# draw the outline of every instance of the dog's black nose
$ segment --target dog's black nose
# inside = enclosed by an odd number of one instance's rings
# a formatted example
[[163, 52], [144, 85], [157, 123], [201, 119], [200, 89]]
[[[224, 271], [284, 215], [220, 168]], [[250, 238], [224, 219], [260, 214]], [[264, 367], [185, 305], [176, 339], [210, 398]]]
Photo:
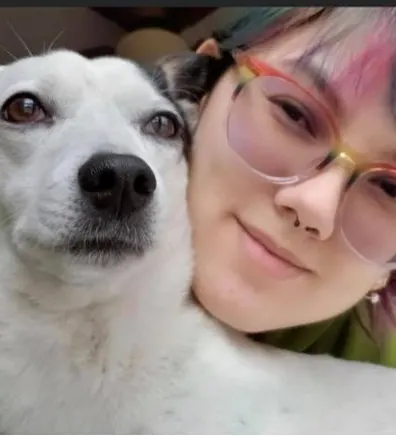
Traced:
[[98, 153], [89, 158], [80, 168], [78, 172], [78, 183], [83, 194], [91, 203], [96, 209], [108, 212], [115, 218], [126, 218], [131, 214], [141, 209], [149, 202], [152, 197], [157, 185], [155, 175], [147, 164], [140, 158], [132, 155], [128, 155], [107, 153]]

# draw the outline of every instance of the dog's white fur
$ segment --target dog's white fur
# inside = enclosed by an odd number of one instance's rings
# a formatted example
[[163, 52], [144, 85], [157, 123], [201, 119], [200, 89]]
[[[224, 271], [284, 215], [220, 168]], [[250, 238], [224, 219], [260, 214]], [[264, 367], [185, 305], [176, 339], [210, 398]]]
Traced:
[[[54, 108], [57, 115], [53, 124], [19, 128], [0, 121], [0, 203], [2, 216], [0, 254], [0, 432], [5, 433], [312, 433], [392, 433], [396, 427], [396, 403], [393, 399], [396, 382], [396, 372], [375, 366], [338, 361], [328, 357], [303, 356], [253, 344], [242, 336], [227, 330], [207, 317], [187, 296], [192, 266], [190, 240], [185, 197], [188, 164], [182, 159], [182, 142], [167, 144], [143, 135], [135, 123], [143, 111], [161, 108], [174, 110], [172, 104], [159, 93], [144, 74], [132, 63], [115, 59], [87, 60], [73, 53], [61, 51], [44, 56], [25, 59], [4, 68], [0, 75], [0, 103], [18, 91], [36, 92]], [[152, 224], [153, 244], [142, 257], [131, 256], [105, 265], [95, 263], [91, 258], [53, 250], [74, 229], [79, 211], [75, 178], [78, 167], [97, 151], [135, 154], [146, 161], [157, 176], [158, 188], [155, 194], [155, 219]]]

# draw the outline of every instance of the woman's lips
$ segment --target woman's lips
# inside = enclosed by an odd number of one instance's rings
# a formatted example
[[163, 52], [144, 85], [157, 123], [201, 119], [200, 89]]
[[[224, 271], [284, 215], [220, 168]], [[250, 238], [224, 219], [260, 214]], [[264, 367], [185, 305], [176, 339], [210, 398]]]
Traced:
[[289, 279], [311, 271], [291, 252], [280, 247], [273, 242], [270, 237], [261, 231], [251, 226], [246, 225], [239, 222], [241, 229], [241, 242], [245, 250], [248, 254], [253, 259], [272, 276], [279, 279]]

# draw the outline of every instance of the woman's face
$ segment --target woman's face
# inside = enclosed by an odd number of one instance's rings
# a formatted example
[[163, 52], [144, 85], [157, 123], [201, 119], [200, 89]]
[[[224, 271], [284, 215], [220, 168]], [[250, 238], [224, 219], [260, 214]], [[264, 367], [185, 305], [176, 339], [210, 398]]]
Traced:
[[[350, 175], [349, 169], [342, 165], [331, 165], [303, 182], [289, 185], [275, 185], [256, 174], [241, 160], [230, 146], [227, 134], [227, 124], [232, 102], [232, 95], [238, 82], [237, 70], [232, 69], [223, 76], [210, 96], [205, 102], [195, 140], [189, 195], [190, 207], [196, 253], [196, 275], [194, 283], [195, 294], [206, 310], [221, 321], [241, 331], [258, 332], [310, 323], [332, 317], [353, 306], [387, 274], [385, 269], [360, 258], [343, 239], [338, 213], [344, 197], [344, 187]], [[326, 87], [309, 77], [307, 72], [293, 71], [293, 78], [311, 90], [318, 100], [331, 110], [344, 142], [365, 155], [371, 161], [394, 162], [396, 147], [396, 124], [391, 111], [387, 91], [381, 84], [390, 79], [380, 75], [378, 67], [374, 75], [370, 64], [379, 52], [376, 48], [355, 59], [351, 54], [364, 50], [368, 46], [358, 43], [364, 39], [361, 34], [343, 39], [343, 44], [324, 51], [319, 50], [312, 57], [313, 64], [321, 65], [329, 83]], [[268, 44], [254, 49], [254, 56], [284, 72], [288, 60], [300, 57], [317, 36], [317, 23], [306, 28], [286, 35]], [[199, 49], [202, 53], [213, 54], [215, 50], [214, 42], [208, 42]], [[271, 125], [260, 140], [262, 148], [273, 134]], [[368, 68], [355, 66], [369, 57]], [[278, 253], [280, 257], [272, 255], [267, 248]], [[297, 217], [300, 223], [299, 227], [294, 226]]]

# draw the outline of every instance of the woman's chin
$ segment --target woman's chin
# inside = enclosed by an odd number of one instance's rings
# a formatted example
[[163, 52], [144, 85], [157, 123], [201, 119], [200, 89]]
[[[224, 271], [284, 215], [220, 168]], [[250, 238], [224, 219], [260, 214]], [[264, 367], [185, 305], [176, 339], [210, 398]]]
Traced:
[[263, 313], [262, 302], [256, 290], [246, 284], [236, 272], [230, 269], [222, 270], [212, 264], [203, 271], [197, 271], [198, 280], [196, 279], [194, 283], [194, 292], [196, 297], [199, 302], [209, 314], [224, 324], [238, 331], [249, 333], [254, 333], [262, 331], [266, 327], [265, 316]]
[[[312, 316], [311, 309], [316, 310], [315, 303], [309, 290], [316, 287], [317, 283], [309, 283], [301, 277], [291, 282], [272, 283], [272, 280], [257, 280], [256, 276], [243, 269], [240, 263], [229, 265], [206, 258], [205, 265], [197, 265], [196, 276], [194, 283], [194, 293], [199, 302], [209, 314], [224, 324], [236, 330], [246, 333], [257, 333], [291, 327], [312, 322]], [[224, 257], [219, 258], [224, 261]]]

